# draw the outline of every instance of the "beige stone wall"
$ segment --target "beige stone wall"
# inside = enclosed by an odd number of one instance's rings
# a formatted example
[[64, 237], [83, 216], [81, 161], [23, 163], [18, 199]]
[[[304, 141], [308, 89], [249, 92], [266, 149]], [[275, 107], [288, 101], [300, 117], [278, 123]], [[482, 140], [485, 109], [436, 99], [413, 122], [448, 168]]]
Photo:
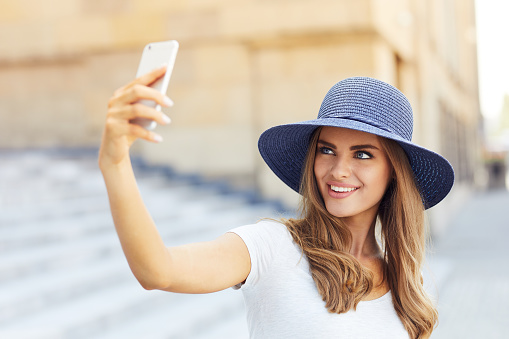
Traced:
[[[357, 34], [353, 35], [345, 34], [318, 41], [313, 39], [296, 41], [295, 44], [282, 49], [276, 46], [261, 47], [257, 50], [255, 68], [258, 74], [254, 92], [256, 96], [259, 132], [275, 125], [312, 119], [316, 117], [322, 100], [329, 88], [338, 81], [346, 77], [360, 75], [373, 76], [375, 72], [374, 52], [375, 46], [373, 40], [377, 38], [370, 34], [362, 35]], [[291, 205], [295, 205], [299, 195], [288, 189], [264, 165], [259, 165], [258, 178], [264, 193], [268, 195], [281, 197]]]
[[[43, 2], [36, 0], [10, 1], [0, 0], [0, 112], [4, 123], [0, 124], [0, 148], [45, 147], [98, 147], [107, 101], [113, 90], [134, 77], [142, 48], [147, 42], [171, 39], [179, 39], [180, 49], [169, 90], [176, 106], [168, 111], [174, 123], [157, 129], [166, 140], [158, 145], [139, 142], [134, 150], [151, 162], [169, 164], [180, 171], [235, 178], [240, 185], [257, 184], [267, 196], [281, 198], [293, 207], [298, 197], [277, 180], [259, 158], [256, 143], [259, 133], [272, 125], [314, 118], [325, 93], [336, 82], [348, 76], [361, 75], [372, 76], [396, 85], [408, 96], [415, 110], [414, 141], [446, 155], [460, 174], [457, 193], [472, 184], [477, 166], [477, 127], [479, 120], [473, 1], [445, 0], [277, 0], [270, 1], [234, 0], [50, 0]], [[453, 193], [432, 218], [439, 220], [456, 199]]]
[[415, 21], [417, 25], [415, 63], [417, 67], [417, 75], [416, 79], [420, 98], [418, 120], [416, 126], [419, 130], [419, 143], [444, 155], [451, 163], [455, 169], [456, 179], [453, 190], [443, 203], [432, 209], [431, 214], [435, 233], [440, 234], [444, 229], [448, 219], [455, 210], [468, 196], [469, 189], [474, 187], [481, 170], [479, 159], [480, 134], [479, 136], [480, 113], [478, 93], [474, 6], [473, 1], [433, 0], [426, 2], [415, 1]]
[[40, 61], [24, 61], [2, 64], [0, 68], [0, 114], [4, 123], [0, 124], [0, 148], [53, 147], [97, 147], [100, 137], [107, 101], [114, 88], [132, 78], [135, 71], [125, 72], [137, 65], [139, 53], [124, 52], [112, 54], [96, 54], [85, 57], [62, 58]]
[[169, 89], [169, 95], [175, 102], [175, 106], [166, 112], [172, 117], [172, 125], [158, 128], [158, 132], [162, 134], [165, 142], [159, 145], [139, 144], [139, 149], [150, 161], [157, 162], [170, 163], [180, 171], [203, 173], [210, 176], [245, 175], [253, 176], [256, 156], [255, 137], [253, 125], [253, 105], [251, 57], [248, 50], [240, 43], [202, 44], [189, 46], [182, 42]]

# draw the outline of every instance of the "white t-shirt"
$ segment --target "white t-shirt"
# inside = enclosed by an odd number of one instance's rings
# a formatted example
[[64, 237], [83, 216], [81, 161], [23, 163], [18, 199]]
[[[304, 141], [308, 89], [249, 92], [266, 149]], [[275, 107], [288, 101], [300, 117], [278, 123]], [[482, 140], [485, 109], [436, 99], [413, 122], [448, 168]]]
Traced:
[[251, 260], [251, 270], [245, 283], [240, 287], [243, 293], [247, 310], [247, 319], [251, 339], [284, 338], [346, 338], [409, 339], [408, 334], [394, 309], [390, 292], [375, 300], [359, 302], [357, 309], [343, 314], [332, 314], [328, 312], [312, 278], [307, 260], [284, 224], [272, 221], [262, 221], [256, 224], [239, 227], [230, 231], [240, 236], [247, 246]]

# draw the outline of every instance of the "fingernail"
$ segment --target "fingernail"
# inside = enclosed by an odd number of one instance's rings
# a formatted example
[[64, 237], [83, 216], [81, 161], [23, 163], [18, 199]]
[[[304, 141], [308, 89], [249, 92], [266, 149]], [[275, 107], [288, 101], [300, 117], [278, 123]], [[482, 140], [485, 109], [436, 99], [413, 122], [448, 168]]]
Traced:
[[165, 124], [169, 124], [171, 121], [171, 120], [166, 114], [162, 114], [162, 118]]
[[160, 68], [163, 69], [161, 68], [166, 68], [167, 67], [167, 63], [162, 63], [164, 64], [161, 64]]
[[159, 134], [154, 134], [153, 139], [154, 141], [158, 142], [158, 143], [163, 141], [163, 140], [162, 136], [158, 135]]
[[173, 101], [169, 98], [170, 97], [164, 96], [163, 101], [166, 106], [168, 106], [172, 107], [174, 105]]

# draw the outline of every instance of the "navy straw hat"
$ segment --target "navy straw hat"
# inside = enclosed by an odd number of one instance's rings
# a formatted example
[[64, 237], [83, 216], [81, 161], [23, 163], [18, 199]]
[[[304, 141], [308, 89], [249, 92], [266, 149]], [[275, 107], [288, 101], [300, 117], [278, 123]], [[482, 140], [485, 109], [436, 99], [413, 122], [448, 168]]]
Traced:
[[426, 209], [435, 205], [443, 199], [451, 190], [454, 180], [454, 170], [447, 160], [438, 154], [415, 144], [411, 142], [413, 127], [413, 115], [411, 106], [406, 97], [396, 88], [386, 83], [376, 79], [365, 77], [353, 77], [338, 82], [327, 93], [320, 108], [317, 119], [272, 127], [264, 132], [260, 137], [258, 144], [261, 155], [269, 167], [281, 180], [295, 191], [299, 192], [302, 173], [310, 139], [313, 132], [320, 126], [329, 126], [346, 128], [370, 133], [394, 140], [402, 147], [408, 157], [411, 166]]

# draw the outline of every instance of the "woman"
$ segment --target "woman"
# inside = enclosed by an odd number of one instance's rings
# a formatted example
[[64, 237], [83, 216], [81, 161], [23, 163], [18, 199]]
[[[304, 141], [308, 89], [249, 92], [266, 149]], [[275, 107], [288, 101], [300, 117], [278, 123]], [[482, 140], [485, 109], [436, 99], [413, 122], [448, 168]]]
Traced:
[[[239, 227], [213, 241], [168, 248], [163, 243], [138, 191], [129, 158], [129, 147], [136, 138], [158, 142], [162, 138], [128, 121], [136, 117], [149, 118], [165, 125], [170, 120], [161, 113], [136, 103], [139, 99], [150, 99], [168, 107], [170, 100], [146, 86], [165, 73], [162, 67], [117, 90], [110, 102], [99, 158], [99, 163], [107, 186], [113, 218], [125, 255], [134, 274], [144, 288], [186, 293], [208, 293], [234, 286], [243, 290], [247, 308], [250, 333], [252, 338], [428, 338], [437, 320], [437, 311], [423, 289], [421, 273], [425, 244], [424, 210], [440, 202], [451, 189], [454, 177], [451, 165], [441, 156], [411, 143], [412, 113], [410, 105], [404, 95], [392, 86], [372, 78], [348, 78], [334, 85], [324, 99], [317, 119], [298, 123], [273, 127], [262, 134], [258, 143], [262, 156], [274, 173], [289, 186], [302, 194], [302, 218], [277, 221], [262, 221], [257, 224]], [[381, 228], [381, 248], [377, 241], [375, 227], [378, 218]]]

